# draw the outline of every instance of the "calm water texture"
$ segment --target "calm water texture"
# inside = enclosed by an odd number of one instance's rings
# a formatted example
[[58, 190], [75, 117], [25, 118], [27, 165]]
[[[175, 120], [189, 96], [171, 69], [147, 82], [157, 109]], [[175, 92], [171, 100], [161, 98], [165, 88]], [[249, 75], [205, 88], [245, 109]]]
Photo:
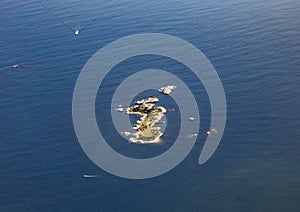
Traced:
[[[50, 11], [45, 10], [37, 1], [3, 0], [0, 4], [1, 33], [0, 40], [0, 211], [23, 211], [27, 209], [34, 211], [155, 211], [159, 210], [186, 211], [299, 211], [300, 205], [300, 129], [299, 115], [300, 99], [300, 2], [295, 0], [259, 0], [165, 1], [86, 1], [66, 0], [43, 1]], [[223, 83], [228, 103], [228, 121], [222, 141], [214, 156], [203, 167], [196, 164], [205, 138], [200, 136], [191, 154], [176, 168], [164, 175], [152, 179], [136, 181], [118, 178], [105, 172], [92, 163], [83, 152], [76, 138], [72, 123], [71, 110], [72, 95], [75, 82], [83, 66], [94, 53], [107, 44], [124, 36], [144, 32], [152, 32], [171, 34], [186, 40], [202, 50], [214, 65]], [[202, 86], [187, 77], [186, 81], [194, 89], [197, 100], [201, 104], [202, 128], [209, 129], [209, 103]], [[118, 68], [126, 73], [138, 66], [181, 71], [178, 64], [154, 58], [152, 65], [132, 60]], [[169, 136], [162, 145], [154, 147], [132, 146], [137, 157], [147, 157], [167, 149], [171, 144]], [[63, 18], [66, 23], [74, 28], [78, 24], [84, 26], [97, 16], [96, 21], [77, 37], [50, 13]], [[107, 80], [107, 96], [111, 95], [119, 80], [117, 70]], [[112, 147], [125, 154], [132, 150], [126, 142], [115, 140]], [[83, 178], [83, 174], [98, 174], [100, 178]], [[23, 66], [14, 70], [7, 67], [18, 62]], [[114, 129], [107, 127], [108, 136], [115, 136]], [[99, 107], [110, 103], [99, 100]]]

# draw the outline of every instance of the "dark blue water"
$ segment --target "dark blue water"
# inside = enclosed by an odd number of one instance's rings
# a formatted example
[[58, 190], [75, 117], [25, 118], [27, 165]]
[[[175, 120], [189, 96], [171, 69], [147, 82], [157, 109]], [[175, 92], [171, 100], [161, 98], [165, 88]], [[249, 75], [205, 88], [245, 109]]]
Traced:
[[[299, 211], [300, 203], [300, 129], [299, 115], [300, 99], [300, 2], [293, 0], [260, 1], [256, 0], [170, 1], [85, 1], [65, 0], [43, 1], [49, 10], [45, 10], [37, 1], [3, 0], [0, 4], [1, 33], [0, 40], [0, 211], [114, 211], [281, 211]], [[200, 137], [190, 155], [178, 166], [166, 174], [152, 179], [135, 181], [119, 178], [104, 172], [89, 160], [78, 143], [72, 124], [72, 95], [76, 80], [83, 66], [92, 55], [105, 45], [124, 36], [143, 32], [166, 33], [185, 39], [203, 51], [215, 67], [223, 83], [228, 105], [228, 117], [225, 132], [220, 145], [213, 157], [203, 167], [196, 164], [205, 138]], [[202, 86], [187, 77], [188, 82], [201, 104], [202, 128], [209, 128], [209, 101]], [[151, 157], [173, 144], [167, 139], [162, 146], [148, 148], [144, 146], [136, 157]], [[51, 13], [63, 18], [71, 27], [87, 25], [94, 17], [98, 19], [77, 37], [57, 19]], [[163, 69], [179, 69], [178, 64], [157, 59], [155, 65]], [[119, 78], [111, 75], [107, 92], [110, 96]], [[126, 155], [128, 151], [127, 143], [120, 140], [120, 145], [111, 146]], [[100, 178], [83, 178], [83, 174], [99, 174]], [[10, 69], [9, 65], [21, 63], [20, 69]], [[124, 63], [123, 69], [135, 67], [130, 63]], [[115, 132], [109, 128], [107, 132]]]

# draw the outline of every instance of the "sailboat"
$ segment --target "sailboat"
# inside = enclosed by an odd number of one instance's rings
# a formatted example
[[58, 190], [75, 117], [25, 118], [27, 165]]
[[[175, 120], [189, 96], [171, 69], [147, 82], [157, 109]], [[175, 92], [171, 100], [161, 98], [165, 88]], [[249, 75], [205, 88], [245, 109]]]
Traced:
[[79, 33], [80, 33], [86, 29], [93, 23], [98, 19], [96, 18], [92, 19], [84, 28], [80, 29], [80, 27], [76, 27], [75, 29], [71, 27], [66, 23], [65, 22], [63, 19], [63, 18], [60, 17], [54, 13], [43, 3], [39, 0], [37, 0], [41, 6], [51, 14], [56, 19], [62, 23], [67, 29], [71, 30], [74, 35], [79, 35]]

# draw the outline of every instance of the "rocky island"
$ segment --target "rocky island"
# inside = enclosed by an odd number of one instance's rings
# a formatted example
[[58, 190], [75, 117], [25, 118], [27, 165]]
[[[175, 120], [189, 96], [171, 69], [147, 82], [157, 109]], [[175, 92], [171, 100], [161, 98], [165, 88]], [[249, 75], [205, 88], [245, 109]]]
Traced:
[[132, 114], [141, 115], [142, 117], [138, 120], [133, 128], [133, 129], [137, 131], [132, 138], [129, 139], [129, 142], [134, 143], [148, 144], [149, 143], [158, 143], [160, 140], [160, 138], [163, 134], [160, 127], [155, 127], [155, 124], [160, 121], [166, 111], [166, 109], [165, 108], [161, 106], [155, 107], [155, 103], [159, 101], [158, 98], [154, 97], [148, 97], [150, 98], [139, 100], [141, 101], [136, 101], [133, 106], [127, 109], [127, 114]]

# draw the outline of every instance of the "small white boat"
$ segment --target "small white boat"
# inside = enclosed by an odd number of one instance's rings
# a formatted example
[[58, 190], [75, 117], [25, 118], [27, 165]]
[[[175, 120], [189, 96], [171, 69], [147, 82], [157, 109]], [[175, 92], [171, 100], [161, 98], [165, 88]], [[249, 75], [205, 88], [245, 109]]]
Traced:
[[19, 64], [15, 64], [10, 67], [12, 68], [19, 68], [21, 66]]
[[84, 174], [83, 177], [88, 178], [92, 178], [101, 177], [98, 175], [92, 175]]

